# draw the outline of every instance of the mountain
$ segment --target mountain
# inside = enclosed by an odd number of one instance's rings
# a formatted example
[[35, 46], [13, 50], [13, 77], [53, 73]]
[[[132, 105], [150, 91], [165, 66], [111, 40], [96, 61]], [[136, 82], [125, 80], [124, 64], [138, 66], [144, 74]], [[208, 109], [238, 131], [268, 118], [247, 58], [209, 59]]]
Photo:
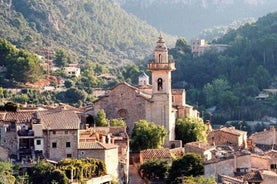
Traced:
[[[23, 0], [25, 1], [0, 0], [0, 37], [9, 41], [18, 47], [30, 50], [36, 52], [43, 50], [47, 47], [51, 49], [62, 48], [75, 57], [77, 61], [88, 60], [97, 61], [107, 65], [111, 63], [112, 67], [134, 62], [142, 59], [152, 53], [155, 42], [160, 33], [153, 27], [126, 12], [113, 0], [100, 0], [94, 1], [86, 0], [70, 1], [62, 0], [58, 1], [54, 0]], [[174, 37], [163, 34], [169, 44], [173, 45], [176, 39]]]
[[[219, 53], [212, 49], [198, 57], [193, 57], [189, 46], [178, 40], [175, 48], [169, 50], [169, 54], [171, 54], [175, 60], [176, 65], [176, 69], [172, 74], [173, 88], [186, 88], [188, 103], [193, 104], [199, 108], [199, 112], [205, 112], [208, 108], [206, 115], [207, 119], [212, 117], [213, 123], [221, 124], [229, 120], [243, 120], [248, 121], [257, 120], [261, 120], [265, 117], [276, 117], [277, 109], [277, 96], [274, 91], [277, 87], [277, 11], [262, 17], [252, 24], [246, 24], [238, 29], [229, 31], [226, 35], [218, 39], [216, 43], [222, 43], [230, 45], [225, 51]], [[259, 94], [268, 94], [267, 98], [260, 98]]]
[[277, 10], [277, 5], [276, 0], [204, 0], [134, 0], [118, 0], [122, 8], [128, 12], [133, 14], [157, 28], [159, 30], [174, 35], [183, 36], [189, 40], [195, 37], [197, 37], [200, 32], [205, 29], [209, 29], [216, 26], [225, 26], [235, 21], [247, 18], [254, 18], [256, 19], [269, 13]]

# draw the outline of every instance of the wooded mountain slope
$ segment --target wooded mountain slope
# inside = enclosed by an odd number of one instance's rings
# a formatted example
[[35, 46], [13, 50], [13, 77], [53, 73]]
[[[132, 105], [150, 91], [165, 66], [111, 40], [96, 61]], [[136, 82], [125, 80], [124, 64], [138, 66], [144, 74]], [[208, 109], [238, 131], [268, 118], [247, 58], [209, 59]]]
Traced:
[[[84, 59], [88, 59], [106, 64], [108, 63], [114, 66], [119, 66], [125, 63], [133, 62], [143, 58], [152, 52], [156, 40], [159, 35], [158, 31], [144, 22], [129, 14], [122, 10], [118, 4], [110, 0], [99, 0], [95, 1], [85, 0], [74, 1], [38, 0], [30, 0], [18, 1], [2, 0], [0, 3], [0, 37], [9, 41], [18, 47], [34, 51], [42, 50], [46, 47], [55, 48], [60, 47], [65, 49], [79, 60]], [[167, 42], [172, 45], [175, 42], [175, 38], [165, 35]]]

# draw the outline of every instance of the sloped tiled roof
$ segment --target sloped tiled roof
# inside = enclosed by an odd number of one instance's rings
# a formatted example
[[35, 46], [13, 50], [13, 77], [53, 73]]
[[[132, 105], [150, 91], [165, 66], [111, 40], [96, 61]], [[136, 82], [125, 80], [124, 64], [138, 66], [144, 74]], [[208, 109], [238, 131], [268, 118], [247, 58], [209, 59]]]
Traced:
[[33, 115], [36, 112], [34, 111], [25, 111], [21, 112], [0, 112], [0, 120], [9, 122], [12, 121], [17, 121], [19, 123], [28, 121], [32, 119]]
[[246, 173], [246, 174], [242, 176], [245, 181], [252, 182], [261, 182], [263, 181], [263, 177], [260, 171], [258, 170], [254, 170], [256, 171], [252, 171], [248, 173]]
[[179, 148], [170, 149], [169, 152], [170, 150], [171, 155], [175, 156], [173, 157], [179, 158], [183, 157], [185, 153], [185, 149], [183, 147], [179, 147]]
[[224, 127], [220, 129], [220, 131], [224, 131], [223, 132], [235, 135], [239, 135], [238, 136], [247, 132], [239, 130], [232, 128], [234, 127]]
[[112, 149], [118, 147], [117, 145], [111, 144], [107, 144], [96, 141], [94, 142], [79, 142], [78, 149], [84, 149], [99, 150]]
[[58, 110], [54, 111], [48, 111], [38, 112], [36, 117], [40, 119], [43, 126], [43, 129], [56, 130], [77, 129], [79, 128], [80, 120], [78, 117], [78, 115], [74, 112], [70, 110]]
[[168, 159], [172, 158], [170, 152], [168, 148], [162, 148], [160, 149], [148, 149], [140, 151], [140, 154], [143, 159], [143, 160], [148, 159]]
[[214, 148], [214, 146], [212, 146], [208, 143], [204, 142], [199, 142], [200, 141], [196, 142], [190, 142], [185, 144], [185, 147], [189, 147], [198, 148], [198, 149], [203, 151], [208, 150], [212, 148]]

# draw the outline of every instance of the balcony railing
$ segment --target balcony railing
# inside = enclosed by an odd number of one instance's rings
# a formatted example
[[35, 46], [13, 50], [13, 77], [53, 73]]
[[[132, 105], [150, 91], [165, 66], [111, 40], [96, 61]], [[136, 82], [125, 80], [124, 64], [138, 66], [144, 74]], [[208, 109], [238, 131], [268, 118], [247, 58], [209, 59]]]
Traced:
[[18, 136], [34, 136], [34, 131], [32, 130], [18, 130]]
[[177, 69], [175, 67], [175, 63], [148, 63], [148, 69], [151, 70], [173, 70]]

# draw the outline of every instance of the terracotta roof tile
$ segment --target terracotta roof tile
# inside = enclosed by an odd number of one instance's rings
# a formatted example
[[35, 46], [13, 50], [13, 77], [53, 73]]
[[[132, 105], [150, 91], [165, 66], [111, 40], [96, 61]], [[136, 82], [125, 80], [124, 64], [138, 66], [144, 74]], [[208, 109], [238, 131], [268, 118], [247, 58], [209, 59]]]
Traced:
[[77, 114], [74, 112], [70, 110], [60, 110], [56, 111], [46, 111], [38, 112], [36, 117], [40, 119], [43, 126], [43, 129], [57, 130], [68, 129], [78, 129], [80, 124], [80, 120]]
[[22, 112], [1, 112], [0, 115], [2, 121], [6, 121], [8, 122], [13, 121], [17, 121], [19, 123], [25, 122], [31, 120], [35, 112], [36, 111], [24, 111]]
[[93, 142], [79, 142], [78, 149], [88, 149], [97, 150], [112, 149], [118, 147], [117, 145], [111, 144], [107, 144], [101, 143], [97, 141]]
[[258, 170], [254, 171], [252, 171], [248, 173], [246, 173], [246, 174], [242, 176], [244, 180], [248, 181], [249, 182], [259, 182], [263, 181], [263, 177], [260, 171]]
[[170, 152], [168, 148], [164, 148], [160, 149], [149, 149], [140, 151], [140, 154], [144, 160], [147, 159], [168, 159], [172, 158]]

